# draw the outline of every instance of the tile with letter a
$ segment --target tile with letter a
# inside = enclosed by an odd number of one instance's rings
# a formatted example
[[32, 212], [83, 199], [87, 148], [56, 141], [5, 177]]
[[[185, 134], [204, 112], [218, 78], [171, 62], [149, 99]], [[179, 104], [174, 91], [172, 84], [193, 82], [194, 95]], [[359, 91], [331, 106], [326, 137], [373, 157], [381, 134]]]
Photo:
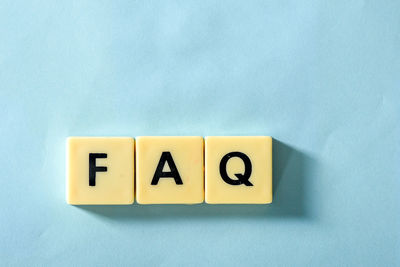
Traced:
[[137, 156], [136, 167], [136, 190], [137, 202], [140, 204], [192, 204], [204, 202], [204, 184], [203, 161], [203, 137], [138, 137], [136, 144], [136, 152]]

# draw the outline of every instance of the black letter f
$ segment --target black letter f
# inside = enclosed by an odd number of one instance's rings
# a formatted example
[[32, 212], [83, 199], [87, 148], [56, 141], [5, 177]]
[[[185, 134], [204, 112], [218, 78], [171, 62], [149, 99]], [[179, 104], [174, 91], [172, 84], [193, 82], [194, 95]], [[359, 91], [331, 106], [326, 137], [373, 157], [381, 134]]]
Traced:
[[107, 158], [107, 154], [105, 153], [89, 153], [89, 186], [95, 186], [96, 184], [96, 172], [105, 172], [107, 171], [107, 167], [103, 166], [96, 166], [96, 158]]

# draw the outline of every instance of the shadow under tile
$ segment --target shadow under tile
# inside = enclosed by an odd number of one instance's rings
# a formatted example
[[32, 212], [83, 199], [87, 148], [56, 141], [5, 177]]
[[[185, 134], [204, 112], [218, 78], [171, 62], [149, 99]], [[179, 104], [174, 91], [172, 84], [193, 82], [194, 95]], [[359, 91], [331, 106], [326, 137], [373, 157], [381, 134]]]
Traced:
[[97, 215], [117, 220], [155, 220], [224, 218], [247, 218], [286, 219], [294, 218], [301, 219], [312, 219], [311, 194], [308, 189], [312, 187], [313, 170], [315, 167], [315, 161], [309, 156], [278, 140], [273, 139], [273, 186], [274, 196], [273, 203], [268, 205], [255, 205], [249, 204], [227, 205], [212, 205], [208, 204], [186, 205], [140, 205], [136, 204], [124, 206], [93, 206], [85, 205], [76, 207]]

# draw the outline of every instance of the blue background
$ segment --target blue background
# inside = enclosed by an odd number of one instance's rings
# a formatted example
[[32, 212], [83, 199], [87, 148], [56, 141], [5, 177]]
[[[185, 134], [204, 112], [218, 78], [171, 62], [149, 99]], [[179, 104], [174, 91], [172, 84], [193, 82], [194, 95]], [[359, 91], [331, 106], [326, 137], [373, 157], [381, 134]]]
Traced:
[[[108, 266], [119, 265], [154, 266], [267, 266], [400, 266], [400, 1], [245, 1], [241, 3], [227, 1], [1, 1], [0, 6], [0, 244], [0, 265]], [[272, 205], [215, 205], [96, 206], [74, 207], [65, 203], [65, 140], [67, 136], [93, 136], [188, 135], [270, 135], [274, 137], [274, 181], [275, 199]]]

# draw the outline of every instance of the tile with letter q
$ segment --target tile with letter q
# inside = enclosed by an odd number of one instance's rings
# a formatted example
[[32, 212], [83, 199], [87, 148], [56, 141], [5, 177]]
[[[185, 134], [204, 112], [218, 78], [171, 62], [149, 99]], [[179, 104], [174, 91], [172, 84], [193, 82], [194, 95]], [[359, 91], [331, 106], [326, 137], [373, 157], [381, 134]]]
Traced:
[[146, 136], [136, 138], [136, 153], [137, 157], [136, 166], [136, 199], [139, 204], [191, 204], [202, 203], [204, 200], [204, 183], [203, 160], [203, 146], [204, 140], [202, 137], [190, 136], [168, 137], [159, 136], [157, 137]]
[[67, 140], [67, 188], [66, 197], [67, 203], [74, 205], [109, 205], [132, 204], [134, 200], [134, 139], [129, 137], [69, 137]]
[[228, 137], [223, 136], [219, 137], [205, 137], [205, 203], [214, 204], [267, 204], [272, 202], [272, 138], [267, 136], [248, 136]]

